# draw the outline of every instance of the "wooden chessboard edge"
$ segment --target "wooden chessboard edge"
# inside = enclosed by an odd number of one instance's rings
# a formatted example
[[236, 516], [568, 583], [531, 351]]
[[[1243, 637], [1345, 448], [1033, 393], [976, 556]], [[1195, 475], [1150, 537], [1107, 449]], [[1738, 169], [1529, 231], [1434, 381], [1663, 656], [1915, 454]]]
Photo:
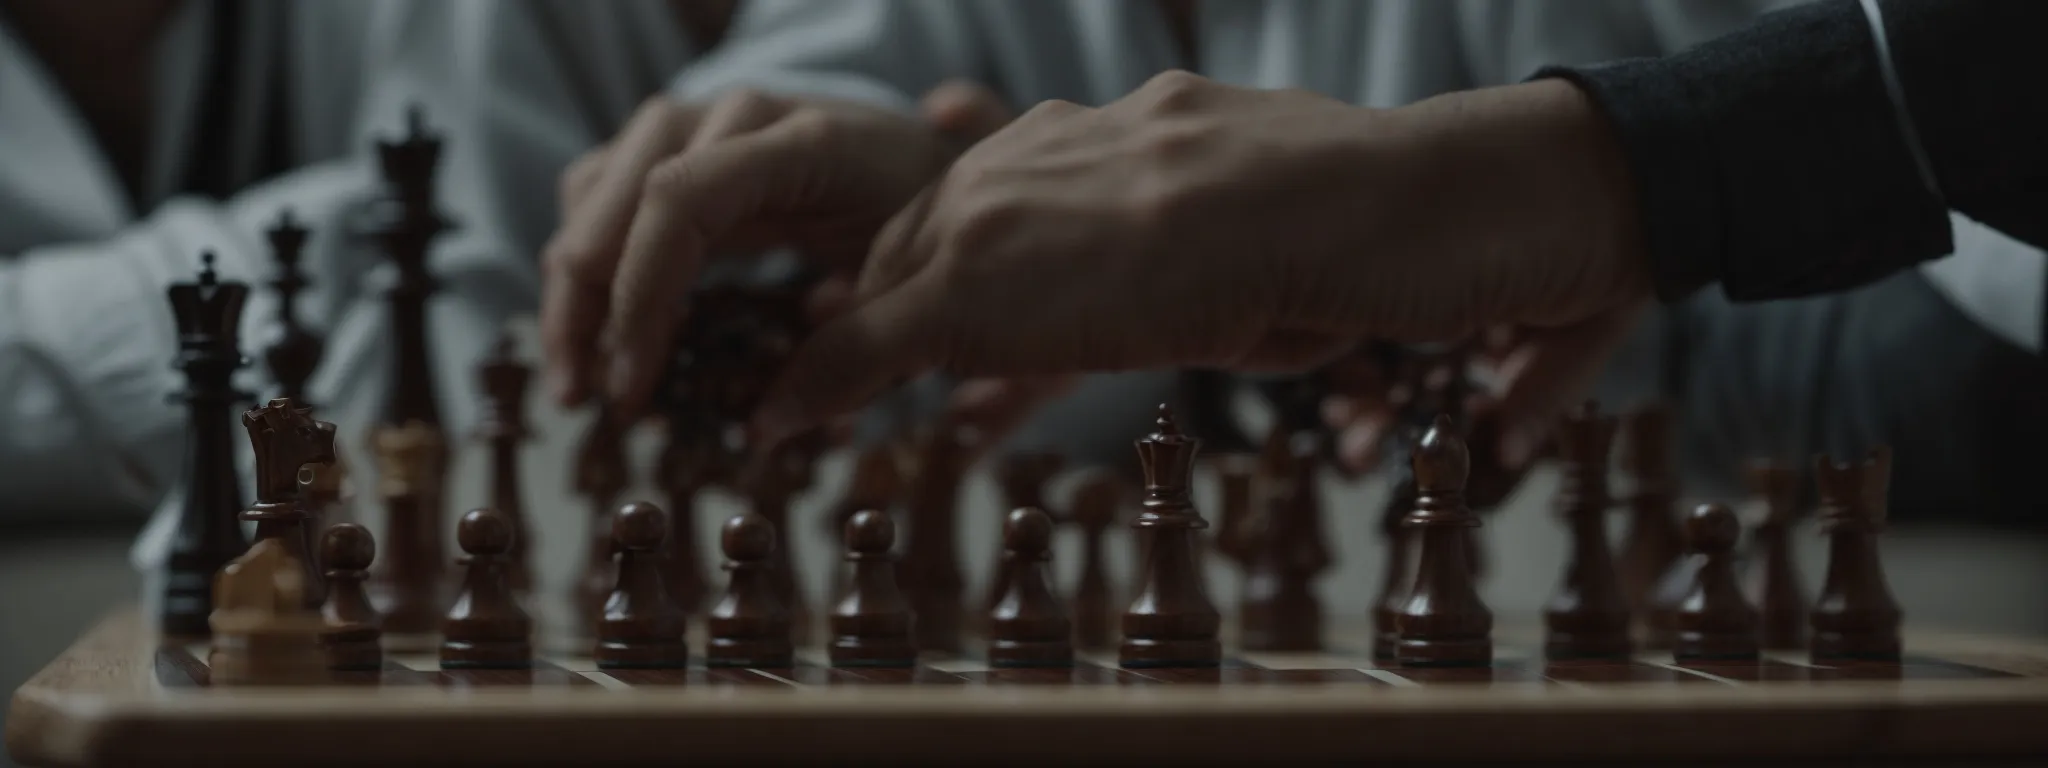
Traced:
[[[13, 693], [5, 721], [4, 743], [10, 758], [24, 765], [87, 765], [92, 746], [106, 742], [102, 735], [112, 720], [105, 684], [124, 678], [133, 678], [134, 670], [125, 668], [135, 663], [134, 638], [143, 632], [143, 614], [133, 605], [110, 612], [72, 646], [29, 679]], [[88, 693], [70, 693], [66, 687], [77, 680], [101, 683]], [[112, 660], [92, 663], [94, 658]]]

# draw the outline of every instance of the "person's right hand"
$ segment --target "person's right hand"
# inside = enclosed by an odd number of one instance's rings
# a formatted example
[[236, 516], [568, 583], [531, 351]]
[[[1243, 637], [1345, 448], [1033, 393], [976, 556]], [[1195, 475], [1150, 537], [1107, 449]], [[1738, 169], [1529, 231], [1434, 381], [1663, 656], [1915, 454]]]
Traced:
[[716, 250], [796, 246], [810, 258], [849, 266], [863, 256], [876, 230], [958, 154], [960, 144], [915, 118], [855, 104], [735, 92], [708, 106], [683, 104], [663, 96], [649, 101], [614, 141], [587, 154], [564, 172], [560, 192], [563, 223], [544, 251], [545, 282], [541, 323], [547, 375], [554, 399], [565, 406], [580, 403], [604, 389], [623, 418], [643, 407], [686, 307], [682, 305], [708, 255]]

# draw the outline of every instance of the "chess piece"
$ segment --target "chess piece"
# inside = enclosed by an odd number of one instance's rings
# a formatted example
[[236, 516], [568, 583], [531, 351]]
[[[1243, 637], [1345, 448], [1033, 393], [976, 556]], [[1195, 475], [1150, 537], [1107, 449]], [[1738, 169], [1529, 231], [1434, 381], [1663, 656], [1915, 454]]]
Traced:
[[716, 447], [700, 435], [672, 428], [667, 443], [658, 459], [658, 464], [662, 469], [660, 484], [669, 502], [668, 536], [660, 550], [660, 570], [670, 600], [686, 615], [698, 613], [708, 586], [700, 566], [696, 536], [696, 502], [699, 492], [710, 483], [714, 473]]
[[1681, 662], [1711, 660], [1753, 661], [1759, 658], [1758, 614], [1744, 596], [1735, 573], [1734, 552], [1742, 526], [1732, 511], [1716, 503], [1699, 506], [1686, 520], [1685, 532], [1691, 556], [1701, 561], [1693, 588], [1676, 612], [1674, 657]]
[[[298, 498], [300, 474], [307, 465], [333, 463], [335, 425], [311, 419], [309, 410], [288, 399], [273, 399], [268, 404], [245, 412], [241, 417], [255, 456], [256, 502], [240, 514], [242, 520], [256, 523], [255, 540], [274, 538], [283, 540], [294, 559], [307, 569], [303, 581], [308, 608], [317, 608], [324, 597], [324, 581], [312, 568], [312, 558], [306, 554], [306, 515]], [[321, 589], [311, 587], [320, 583]]]
[[516, 600], [509, 584], [509, 558], [516, 534], [510, 520], [495, 510], [486, 508], [469, 511], [459, 522], [456, 541], [465, 554], [460, 560], [466, 571], [462, 590], [442, 625], [441, 667], [451, 669], [524, 669], [532, 667], [532, 621]]
[[519, 451], [530, 434], [526, 422], [524, 405], [532, 374], [531, 368], [516, 358], [514, 338], [507, 331], [498, 339], [491, 354], [477, 368], [477, 383], [485, 408], [476, 430], [476, 436], [488, 445], [490, 453], [490, 505], [507, 519], [514, 530], [513, 547], [508, 554], [509, 582], [514, 592], [523, 593], [531, 587], [529, 557], [526, 550], [530, 532], [524, 515]]
[[770, 579], [770, 558], [777, 545], [775, 528], [758, 514], [749, 513], [731, 518], [722, 529], [721, 544], [729, 577], [726, 593], [711, 609], [707, 620], [709, 637], [706, 658], [707, 666], [776, 668], [789, 667], [794, 662], [789, 613], [776, 594]]
[[1122, 617], [1123, 641], [1119, 650], [1119, 664], [1125, 667], [1214, 667], [1220, 663], [1219, 613], [1211, 602], [1194, 561], [1194, 535], [1207, 525], [1193, 505], [1189, 486], [1199, 440], [1180, 434], [1168, 405], [1160, 405], [1156, 432], [1136, 442], [1146, 477], [1146, 495], [1141, 513], [1131, 526], [1142, 535], [1150, 535], [1136, 595]]
[[1633, 484], [1624, 505], [1629, 515], [1617, 564], [1625, 599], [1634, 614], [1647, 617], [1654, 611], [1669, 612], [1670, 606], [1658, 606], [1653, 599], [1656, 586], [1679, 560], [1685, 544], [1674, 509], [1677, 484], [1672, 432], [1675, 415], [1670, 406], [1660, 403], [1636, 409], [1623, 418], [1620, 466]]
[[426, 635], [432, 633], [446, 608], [444, 582], [446, 563], [440, 556], [442, 537], [438, 516], [431, 513], [431, 505], [439, 492], [432, 486], [440, 481], [439, 461], [448, 454], [441, 446], [441, 432], [419, 421], [400, 426], [380, 428], [372, 433], [372, 444], [378, 464], [378, 490], [386, 509], [384, 570], [375, 575], [383, 591], [386, 633], [398, 635]]
[[899, 580], [918, 619], [915, 629], [917, 646], [922, 650], [955, 653], [960, 652], [964, 582], [957, 548], [956, 509], [962, 478], [980, 448], [981, 436], [970, 428], [943, 420], [921, 435], [916, 444], [915, 468], [907, 501], [908, 539], [898, 566]]
[[618, 553], [617, 583], [608, 600], [597, 632], [598, 640], [592, 655], [601, 669], [680, 668], [687, 664], [688, 654], [684, 636], [686, 616], [666, 593], [664, 581], [658, 567], [658, 550], [667, 534], [668, 515], [653, 504], [638, 502], [623, 506], [612, 519], [612, 533]]
[[[809, 474], [812, 463], [807, 447], [792, 439], [769, 451], [764, 460], [753, 463], [740, 481], [753, 510], [778, 532], [787, 529], [790, 500]], [[786, 544], [770, 551], [768, 577], [780, 602], [791, 618], [791, 632], [795, 642], [807, 641], [810, 636], [809, 613], [790, 548]]]
[[1248, 538], [1250, 546], [1241, 612], [1241, 646], [1254, 651], [1314, 651], [1322, 648], [1323, 609], [1313, 589], [1313, 581], [1330, 563], [1324, 541], [1316, 482], [1323, 443], [1319, 432], [1302, 431], [1293, 433], [1286, 491], [1271, 496], [1254, 534]]
[[572, 490], [587, 500], [589, 510], [588, 545], [581, 577], [577, 580], [572, 604], [577, 606], [577, 625], [583, 629], [581, 636], [593, 636], [615, 583], [615, 542], [612, 519], [618, 498], [631, 483], [626, 448], [626, 428], [618, 423], [610, 411], [601, 407], [578, 446], [573, 465]]
[[1576, 412], [1565, 417], [1557, 432], [1563, 482], [1557, 498], [1558, 510], [1570, 527], [1572, 544], [1564, 579], [1544, 612], [1547, 631], [1546, 654], [1551, 659], [1594, 658], [1627, 658], [1633, 651], [1630, 616], [1609, 549], [1606, 522], [1609, 499], [1607, 481], [1609, 452], [1615, 430], [1615, 419], [1598, 414], [1596, 405], [1588, 401]]
[[[428, 268], [431, 243], [454, 226], [435, 206], [435, 177], [442, 151], [442, 140], [427, 128], [423, 109], [416, 105], [407, 110], [407, 134], [396, 140], [379, 140], [375, 146], [385, 190], [369, 210], [367, 238], [376, 243], [396, 274], [386, 293], [391, 343], [390, 377], [383, 410], [368, 439], [379, 455], [378, 477], [387, 514], [385, 572], [379, 583], [387, 593], [387, 631], [398, 634], [430, 633], [444, 605], [446, 490], [446, 473], [452, 465], [451, 447], [444, 433], [427, 319], [427, 303], [439, 287]], [[403, 450], [402, 460], [391, 452]]]
[[[892, 445], [876, 444], [857, 451], [848, 488], [823, 519], [828, 526], [828, 535], [841, 538], [853, 516], [864, 510], [877, 510], [885, 513], [895, 505], [903, 484]], [[831, 595], [845, 594], [850, 585], [851, 567], [834, 568]]]
[[1005, 546], [1004, 562], [1010, 573], [1005, 593], [997, 600], [991, 611], [987, 659], [993, 668], [1072, 666], [1073, 662], [1072, 626], [1050, 584], [1045, 563], [1050, 559], [1052, 519], [1042, 511], [1029, 507], [1013, 510], [1007, 518], [1003, 537]]
[[375, 558], [375, 541], [368, 530], [358, 525], [343, 523], [328, 528], [320, 541], [321, 560], [325, 565], [328, 594], [322, 612], [325, 624], [321, 637], [329, 668], [337, 670], [376, 670], [382, 667], [382, 618], [372, 606], [364, 589], [367, 572]]
[[214, 593], [216, 606], [209, 619], [213, 642], [208, 659], [210, 684], [218, 686], [318, 685], [329, 680], [328, 662], [320, 644], [323, 621], [319, 613], [306, 606], [304, 565], [292, 555], [286, 539], [262, 539], [220, 571]]
[[1469, 472], [1468, 452], [1446, 416], [1440, 416], [1414, 448], [1411, 463], [1417, 493], [1415, 509], [1403, 523], [1418, 541], [1418, 562], [1410, 596], [1395, 619], [1398, 638], [1394, 657], [1403, 666], [1486, 666], [1492, 664], [1492, 615], [1477, 594], [1467, 557], [1470, 551], [1466, 530], [1480, 524], [1463, 500], [1463, 488]]
[[197, 281], [173, 284], [166, 292], [178, 327], [179, 350], [176, 364], [186, 375], [187, 389], [171, 398], [186, 405], [186, 439], [182, 479], [184, 494], [168, 558], [158, 621], [161, 633], [171, 637], [205, 637], [210, 633], [209, 620], [215, 608], [214, 591], [217, 573], [250, 546], [236, 520], [244, 505], [231, 427], [231, 407], [249, 397], [232, 386], [233, 372], [245, 364], [237, 343], [242, 310], [249, 291], [244, 283], [219, 280], [213, 268], [214, 256], [206, 253]]
[[[1044, 485], [1064, 467], [1064, 460], [1057, 454], [1038, 452], [1019, 452], [1002, 457], [996, 464], [995, 473], [1004, 509], [1034, 508], [1058, 517], [1046, 503]], [[1000, 550], [995, 558], [984, 606], [985, 610], [992, 609], [1008, 590], [1008, 581], [1011, 571], [1005, 564], [1003, 554]]]
[[1213, 536], [1213, 548], [1226, 558], [1242, 566], [1249, 557], [1244, 529], [1254, 515], [1256, 500], [1255, 494], [1259, 463], [1256, 458], [1239, 455], [1219, 457], [1214, 463], [1220, 486], [1218, 523]]
[[1863, 462], [1837, 463], [1824, 456], [1815, 457], [1814, 468], [1821, 502], [1818, 516], [1829, 539], [1828, 562], [1822, 589], [1810, 616], [1810, 654], [1815, 663], [1840, 660], [1897, 661], [1901, 654], [1901, 611], [1891, 593], [1882, 568], [1876, 538], [1885, 523], [1891, 456], [1888, 446], [1871, 450]]
[[[275, 397], [293, 400], [306, 408], [312, 408], [305, 395], [305, 385], [319, 363], [324, 350], [324, 340], [306, 328], [299, 320], [296, 308], [298, 295], [308, 285], [299, 263], [309, 231], [297, 222], [290, 208], [280, 212], [276, 223], [265, 232], [276, 267], [276, 275], [270, 283], [277, 298], [274, 316], [274, 330], [262, 348], [265, 364], [276, 384]], [[306, 518], [300, 530], [305, 539], [299, 550], [308, 554], [308, 565], [315, 574], [323, 571], [316, 539], [326, 528], [327, 513], [335, 501], [326, 491], [331, 483], [321, 483], [309, 474], [299, 491], [300, 507]]]
[[832, 665], [842, 667], [909, 667], [915, 664], [917, 653], [911, 641], [912, 613], [895, 580], [894, 567], [890, 552], [894, 544], [894, 523], [887, 515], [871, 509], [855, 514], [847, 523], [844, 537], [847, 560], [853, 571], [851, 584], [833, 609], [830, 620], [833, 639], [828, 650]]
[[1753, 532], [1752, 541], [1755, 556], [1752, 572], [1752, 589], [1759, 605], [1762, 645], [1772, 649], [1791, 649], [1805, 646], [1808, 617], [1807, 597], [1793, 559], [1791, 531], [1800, 519], [1800, 477], [1795, 467], [1771, 461], [1755, 461], [1748, 466], [1746, 477], [1752, 494], [1762, 508], [1762, 515]]
[[1073, 605], [1076, 641], [1084, 648], [1103, 649], [1112, 647], [1117, 611], [1112, 599], [1105, 560], [1104, 536], [1115, 521], [1123, 502], [1122, 479], [1109, 471], [1092, 471], [1077, 487], [1069, 503], [1071, 518], [1081, 530], [1082, 544], [1080, 572], [1075, 588]]
[[1372, 647], [1374, 658], [1383, 661], [1393, 661], [1399, 642], [1398, 617], [1404, 609], [1414, 586], [1416, 552], [1419, 543], [1414, 531], [1405, 527], [1408, 511], [1413, 509], [1416, 496], [1412, 472], [1402, 471], [1380, 513], [1380, 530], [1385, 549], [1380, 592], [1374, 602], [1372, 617], [1374, 636]]

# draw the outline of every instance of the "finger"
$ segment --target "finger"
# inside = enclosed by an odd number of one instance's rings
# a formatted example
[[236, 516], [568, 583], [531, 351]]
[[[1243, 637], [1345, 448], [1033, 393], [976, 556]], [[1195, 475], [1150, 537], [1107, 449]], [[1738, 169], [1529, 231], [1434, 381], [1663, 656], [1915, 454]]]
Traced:
[[616, 265], [618, 245], [638, 197], [645, 169], [681, 145], [691, 119], [671, 102], [657, 101], [645, 106], [623, 136], [581, 173], [594, 177], [577, 196], [574, 207], [563, 209], [564, 222], [543, 253], [545, 272], [540, 330], [550, 387], [557, 401], [564, 406], [574, 405], [589, 397], [597, 377], [592, 374], [597, 338], [607, 313], [611, 280]]
[[789, 103], [785, 100], [752, 91], [738, 91], [720, 98], [708, 111], [684, 148], [686, 153], [764, 128], [789, 112]]
[[1078, 376], [1061, 375], [1011, 378], [986, 378], [969, 380], [956, 387], [947, 407], [951, 419], [977, 427], [992, 442], [999, 442], [1013, 432], [1044, 404], [1065, 395], [1078, 383]]
[[938, 195], [939, 183], [934, 183], [923, 190], [908, 204], [886, 222], [875, 238], [863, 263], [855, 293], [857, 297], [867, 298], [889, 292], [923, 270], [936, 248], [918, 247], [918, 241], [927, 236], [924, 231]]
[[1502, 366], [1500, 405], [1503, 433], [1500, 448], [1500, 460], [1509, 467], [1519, 467], [1531, 459], [1559, 415], [1572, 403], [1584, 397], [1614, 350], [1628, 337], [1644, 307], [1635, 305], [1594, 316], [1577, 324], [1553, 329], [1529, 330]]
[[939, 131], [970, 142], [978, 141], [1001, 129], [1016, 117], [1014, 111], [993, 91], [975, 82], [955, 79], [944, 82], [929, 91], [921, 102], [921, 109], [926, 120]]
[[1364, 412], [1340, 431], [1337, 438], [1337, 457], [1347, 470], [1356, 473], [1369, 472], [1376, 468], [1384, 458], [1383, 453], [1387, 432], [1391, 425], [1391, 414], [1381, 411]]
[[566, 220], [595, 186], [602, 176], [607, 161], [609, 144], [597, 146], [579, 157], [566, 168], [562, 174], [558, 192], [558, 215]]
[[612, 285], [611, 312], [604, 328], [604, 349], [612, 361], [607, 377], [608, 394], [615, 406], [630, 414], [644, 407], [684, 310], [682, 303], [697, 280], [710, 245], [744, 217], [767, 210], [795, 195], [812, 172], [813, 157], [791, 120], [774, 127], [750, 133], [665, 160], [650, 173]]
[[849, 310], [855, 303], [853, 279], [843, 275], [833, 275], [820, 281], [806, 298], [806, 314], [809, 324], [815, 326]]
[[821, 422], [854, 410], [899, 381], [928, 367], [944, 326], [938, 322], [942, 295], [932, 279], [919, 278], [865, 302], [819, 329], [799, 347], [769, 389], [755, 418], [752, 430], [757, 444], [768, 448]]

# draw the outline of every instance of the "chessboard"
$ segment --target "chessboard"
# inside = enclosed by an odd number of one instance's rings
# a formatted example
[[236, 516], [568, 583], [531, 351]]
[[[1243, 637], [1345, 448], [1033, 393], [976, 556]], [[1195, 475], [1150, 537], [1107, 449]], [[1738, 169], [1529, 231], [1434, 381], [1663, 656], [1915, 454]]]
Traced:
[[[1083, 653], [1072, 668], [993, 668], [977, 658], [926, 654], [914, 668], [834, 668], [816, 648], [780, 669], [706, 668], [601, 671], [586, 654], [545, 654], [528, 670], [441, 670], [432, 654], [388, 653], [383, 671], [339, 673], [331, 685], [296, 688], [210, 687], [205, 647], [161, 641], [141, 611], [118, 610], [16, 693], [8, 723], [8, 750], [29, 765], [242, 764], [610, 764], [683, 760], [732, 764], [844, 759], [929, 763], [1050, 761], [1239, 762], [1250, 760], [1352, 759], [1829, 758], [2010, 756], [2048, 754], [2048, 643], [1909, 630], [1901, 662], [1810, 664], [1803, 652], [1767, 652], [1759, 662], [1676, 664], [1669, 654], [1639, 654], [1631, 661], [1543, 661], [1536, 631], [1500, 628], [1496, 662], [1480, 668], [1401, 668], [1336, 643], [1322, 654], [1232, 653], [1215, 669], [1119, 669], [1113, 657]], [[1331, 627], [1335, 638], [1369, 637], [1360, 627]]]

